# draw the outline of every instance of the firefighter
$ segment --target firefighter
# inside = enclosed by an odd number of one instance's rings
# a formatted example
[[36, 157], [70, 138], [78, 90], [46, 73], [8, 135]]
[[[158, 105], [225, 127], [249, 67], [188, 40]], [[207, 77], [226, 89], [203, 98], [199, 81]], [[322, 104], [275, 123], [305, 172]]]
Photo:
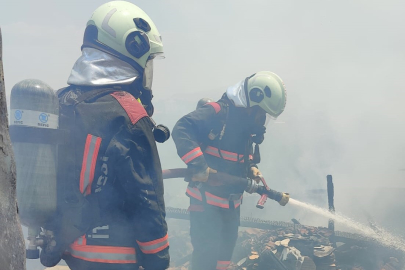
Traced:
[[[65, 125], [74, 117], [70, 131], [70, 137], [74, 139], [71, 149], [66, 149], [65, 156], [71, 150], [74, 157], [74, 166], [65, 170], [66, 174], [73, 173], [70, 180], [74, 182], [76, 188], [90, 200], [97, 202], [89, 213], [99, 212], [97, 221], [89, 221], [92, 226], [69, 246], [62, 257], [72, 270], [97, 269], [133, 270], [141, 266], [147, 270], [167, 269], [169, 265], [169, 248], [163, 191], [162, 172], [154, 135], [157, 128], [151, 118], [153, 112], [151, 83], [152, 85], [153, 60], [163, 55], [163, 46], [161, 37], [155, 25], [146, 13], [134, 4], [123, 1], [112, 1], [97, 8], [88, 22], [84, 34], [81, 57], [75, 62], [68, 80], [69, 86], [58, 91], [60, 108], [70, 108], [72, 116], [68, 122], [69, 109], [61, 112], [61, 126]], [[89, 215], [83, 215], [83, 220], [95, 218]]]
[[[286, 102], [286, 91], [283, 82], [276, 74], [266, 71], [261, 71], [228, 88], [226, 92], [218, 102], [210, 102], [200, 101], [203, 105], [180, 119], [174, 127], [172, 136], [176, 145], [178, 154], [192, 172], [191, 180], [187, 188], [186, 194], [190, 199], [190, 234], [193, 247], [192, 262], [192, 270], [225, 270], [229, 265], [237, 238], [240, 221], [240, 205], [242, 201], [243, 187], [230, 185], [212, 186], [206, 183], [210, 174], [221, 172], [236, 176], [257, 179], [261, 174], [257, 166], [260, 158], [258, 145], [264, 140], [266, 118], [276, 118], [283, 112]], [[285, 205], [288, 201], [289, 194], [283, 193], [280, 204]]]

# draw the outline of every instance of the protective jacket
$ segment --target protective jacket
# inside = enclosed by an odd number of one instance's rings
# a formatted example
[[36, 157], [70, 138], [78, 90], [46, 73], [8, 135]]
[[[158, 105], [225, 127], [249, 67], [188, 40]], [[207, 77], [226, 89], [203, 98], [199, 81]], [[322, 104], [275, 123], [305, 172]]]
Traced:
[[[218, 171], [241, 177], [247, 177], [251, 167], [256, 166], [252, 158], [252, 122], [245, 108], [238, 108], [225, 96], [217, 102], [208, 103], [183, 117], [177, 122], [173, 130], [172, 135], [177, 148], [178, 154], [191, 170], [196, 173], [206, 170], [207, 166]], [[240, 206], [244, 189], [239, 185], [232, 185], [212, 186], [205, 183], [189, 182], [186, 193], [190, 198], [190, 232], [193, 251], [191, 265], [194, 270], [224, 270], [228, 268], [237, 239], [240, 215]]]
[[[90, 87], [72, 85], [59, 91], [60, 107], [72, 107], [75, 122], [70, 128], [70, 138], [73, 143], [74, 162], [67, 162], [66, 174], [70, 174], [74, 187], [86, 196], [95, 198], [97, 210], [100, 214], [97, 226], [94, 226], [72, 244], [65, 259], [68, 263], [76, 259], [89, 263], [89, 269], [99, 269], [96, 264], [109, 264], [116, 269], [122, 269], [110, 264], [132, 265], [137, 263], [147, 269], [166, 269], [169, 264], [169, 248], [163, 191], [162, 171], [152, 130], [153, 125], [142, 105], [129, 93], [123, 90], [120, 86]], [[60, 123], [63, 128], [63, 116]]]
[[[252, 144], [250, 128], [251, 122], [245, 108], [238, 108], [231, 104], [228, 98], [224, 97], [217, 102], [208, 103], [202, 107], [182, 117], [176, 124], [173, 130], [172, 135], [176, 145], [178, 154], [191, 170], [195, 172], [204, 171], [208, 166], [218, 171], [241, 177], [247, 177], [251, 167], [256, 165], [252, 160]], [[243, 188], [230, 185], [218, 186], [211, 186], [204, 183], [197, 189], [192, 182], [187, 189], [187, 195], [201, 201], [205, 198], [207, 203], [224, 208], [228, 208], [230, 202], [235, 208], [240, 205]], [[238, 196], [230, 196], [233, 194]]]

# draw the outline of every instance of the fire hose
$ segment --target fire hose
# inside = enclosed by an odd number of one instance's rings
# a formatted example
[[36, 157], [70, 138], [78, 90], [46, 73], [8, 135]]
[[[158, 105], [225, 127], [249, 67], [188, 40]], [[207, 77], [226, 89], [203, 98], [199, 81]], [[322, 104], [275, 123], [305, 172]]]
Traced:
[[[219, 172], [215, 173], [211, 173], [207, 181], [207, 184], [212, 186], [231, 185], [240, 187], [250, 194], [255, 193], [262, 195], [256, 205], [257, 208], [263, 209], [264, 205], [268, 198], [272, 199], [278, 202], [282, 205], [284, 205], [288, 202], [289, 194], [280, 192], [274, 190], [269, 188], [266, 182], [262, 176], [259, 176], [260, 182], [264, 185], [260, 185], [254, 180], [249, 178], [245, 178], [231, 175], [224, 173]], [[178, 178], [185, 178], [186, 180], [191, 178], [191, 173], [188, 169], [184, 168], [177, 168], [175, 169], [168, 169], [162, 171], [163, 179]]]
[[[210, 174], [207, 183], [213, 186], [217, 186], [229, 184], [234, 184], [243, 187], [247, 190], [252, 186], [257, 186], [252, 193], [257, 193], [261, 195], [256, 207], [262, 209], [268, 197], [269, 198], [278, 201], [282, 198], [283, 194], [282, 192], [278, 192], [269, 188], [266, 183], [263, 177], [260, 178], [263, 185], [259, 185], [252, 179], [233, 176], [219, 172], [214, 174]], [[306, 228], [306, 225], [295, 224], [291, 222], [277, 221], [273, 221], [256, 218], [242, 216], [240, 219], [240, 226], [268, 230], [284, 228], [296, 228], [294, 229]], [[355, 245], [379, 245], [371, 238], [365, 237], [359, 234], [340, 231], [335, 231], [333, 235], [329, 236], [335, 238], [332, 240]], [[163, 179], [178, 178], [191, 178], [191, 172], [184, 168], [163, 170]], [[189, 220], [189, 211], [185, 209], [166, 207], [166, 213], [168, 218], [173, 218], [178, 219]]]

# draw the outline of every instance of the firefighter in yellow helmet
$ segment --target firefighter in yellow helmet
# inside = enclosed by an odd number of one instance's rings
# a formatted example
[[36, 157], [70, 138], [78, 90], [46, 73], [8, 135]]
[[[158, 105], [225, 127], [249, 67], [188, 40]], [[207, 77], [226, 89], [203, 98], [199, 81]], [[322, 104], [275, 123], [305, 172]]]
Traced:
[[141, 266], [147, 270], [160, 270], [168, 268], [170, 259], [163, 191], [162, 171], [155, 140], [161, 142], [168, 139], [169, 132], [163, 132], [166, 138], [156, 136], [156, 131], [161, 131], [150, 117], [153, 113], [152, 96], [153, 60], [163, 55], [163, 46], [161, 37], [154, 23], [146, 13], [134, 4], [124, 1], [111, 1], [96, 9], [87, 24], [83, 38], [82, 55], [73, 66], [68, 82], [69, 86], [58, 91], [61, 118], [59, 127], [70, 130], [70, 142], [59, 151], [66, 157], [65, 162], [59, 162], [64, 166], [61, 181], [66, 181], [66, 191], [70, 190], [71, 194], [78, 193], [86, 198], [86, 211], [81, 207], [69, 207], [78, 200], [66, 196], [60, 210], [61, 215], [51, 227], [55, 234], [55, 242], [42, 250], [41, 261], [45, 266], [52, 266], [61, 259], [51, 257], [59, 252], [64, 253], [63, 258], [72, 270], [98, 269], [133, 270]]
[[[280, 77], [270, 71], [261, 71], [240, 81], [235, 85], [230, 87], [218, 102], [209, 102], [181, 118], [176, 124], [173, 130], [173, 137], [179, 156], [193, 173], [190, 183], [187, 188], [186, 193], [190, 198], [190, 234], [193, 247], [192, 264], [192, 270], [228, 269], [237, 238], [240, 215], [240, 206], [244, 190], [239, 186], [228, 185], [212, 186], [207, 182], [209, 175], [219, 172], [226, 173], [234, 176], [255, 178], [261, 175], [257, 165], [260, 161], [259, 144], [263, 142], [266, 129], [266, 119], [278, 117], [284, 110], [286, 103], [286, 89]], [[282, 192], [278, 202], [283, 206], [289, 201], [289, 195]]]

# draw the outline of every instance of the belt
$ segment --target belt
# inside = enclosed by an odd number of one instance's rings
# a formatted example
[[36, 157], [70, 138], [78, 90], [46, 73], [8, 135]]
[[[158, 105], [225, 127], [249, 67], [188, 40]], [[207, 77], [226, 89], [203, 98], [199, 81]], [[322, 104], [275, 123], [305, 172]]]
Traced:
[[235, 208], [239, 207], [242, 202], [242, 200], [243, 194], [241, 193], [236, 194], [232, 194], [227, 198], [220, 197], [206, 191], [205, 191], [203, 195], [200, 190], [196, 187], [192, 187], [188, 186], [186, 191], [186, 195], [190, 197], [192, 197], [200, 201], [205, 201], [207, 204], [223, 208], [229, 209], [230, 208], [230, 204], [232, 201], [234, 208]]

